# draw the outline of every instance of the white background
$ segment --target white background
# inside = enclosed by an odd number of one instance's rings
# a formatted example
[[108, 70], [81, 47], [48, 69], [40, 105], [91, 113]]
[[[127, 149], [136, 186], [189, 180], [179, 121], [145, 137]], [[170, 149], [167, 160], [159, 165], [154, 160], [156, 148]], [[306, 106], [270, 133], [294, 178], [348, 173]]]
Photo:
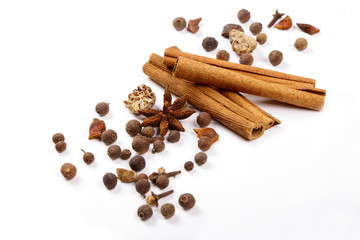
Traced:
[[[275, 239], [279, 240], [316, 239], [360, 239], [360, 222], [359, 101], [359, 35], [358, 30], [360, 1], [179, 1], [153, 1], [35, 0], [31, 1], [3, 0], [0, 4], [0, 48], [1, 110], [0, 239], [164, 239], [166, 235], [170, 239]], [[248, 142], [216, 122], [209, 125], [219, 133], [220, 139], [208, 152], [208, 162], [202, 167], [195, 166], [193, 172], [185, 172], [171, 181], [168, 189], [174, 189], [175, 193], [159, 203], [172, 202], [177, 207], [173, 219], [165, 220], [156, 208], [150, 221], [142, 222], [136, 215], [137, 208], [145, 202], [132, 185], [119, 182], [115, 190], [109, 191], [103, 186], [102, 177], [106, 172], [115, 172], [117, 167], [128, 167], [128, 161], [118, 160], [112, 162], [106, 154], [106, 146], [100, 142], [88, 140], [88, 129], [93, 117], [97, 117], [94, 108], [97, 102], [108, 101], [112, 110], [104, 119], [108, 127], [117, 131], [119, 137], [116, 143], [123, 148], [131, 148], [131, 140], [124, 128], [127, 121], [136, 117], [127, 110], [122, 102], [133, 89], [144, 83], [152, 87], [158, 98], [155, 108], [161, 108], [163, 90], [142, 73], [142, 67], [152, 52], [162, 55], [165, 48], [175, 45], [184, 51], [215, 58], [216, 51], [206, 53], [201, 46], [202, 39], [211, 35], [220, 42], [217, 50], [224, 49], [232, 53], [230, 61], [237, 62], [239, 58], [231, 50], [228, 40], [221, 36], [222, 27], [229, 23], [238, 23], [237, 13], [242, 7], [251, 11], [251, 20], [242, 26], [248, 34], [248, 26], [255, 21], [262, 22], [269, 41], [254, 51], [255, 66], [277, 70], [317, 79], [317, 87], [327, 89], [327, 95], [324, 110], [320, 112], [303, 109], [257, 97], [249, 96], [258, 105], [282, 121], [282, 124], [269, 130], [259, 139]], [[186, 129], [178, 144], [167, 144], [164, 153], [154, 155], [149, 152], [144, 155], [147, 161], [144, 173], [150, 173], [162, 166], [169, 171], [183, 169], [183, 164], [198, 152], [196, 134], [191, 130], [196, 127], [195, 115], [182, 121]], [[295, 26], [286, 32], [266, 27], [276, 9], [290, 15], [294, 22], [309, 23], [321, 29], [319, 34], [311, 36], [302, 32]], [[199, 32], [193, 34], [185, 30], [178, 32], [172, 27], [172, 19], [179, 16], [189, 19], [202, 18]], [[177, 203], [178, 195], [189, 191], [197, 198], [197, 205], [190, 211], [183, 211]], [[56, 152], [50, 136], [56, 132], [64, 132], [68, 148], [62, 155]], [[72, 180], [67, 182], [60, 173], [60, 166], [68, 161], [76, 165], [79, 174]], [[275, 49], [281, 50], [284, 55], [283, 64], [273, 68], [267, 60], [268, 53]], [[309, 43], [309, 48], [300, 53], [292, 46], [297, 37], [305, 37]], [[83, 163], [80, 148], [93, 152], [96, 157], [95, 162], [89, 166]], [[161, 192], [153, 186], [153, 192]]]

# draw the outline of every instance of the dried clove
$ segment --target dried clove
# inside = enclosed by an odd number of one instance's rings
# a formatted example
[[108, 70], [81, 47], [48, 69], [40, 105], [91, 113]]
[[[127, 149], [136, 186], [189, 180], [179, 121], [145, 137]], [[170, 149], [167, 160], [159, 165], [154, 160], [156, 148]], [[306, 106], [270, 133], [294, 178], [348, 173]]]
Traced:
[[268, 28], [271, 28], [276, 22], [278, 20], [286, 13], [279, 13], [277, 9], [275, 13], [273, 16], [273, 17], [272, 21], [268, 24]]
[[146, 200], [147, 204], [151, 205], [149, 206], [154, 206], [158, 207], [158, 202], [160, 199], [165, 197], [173, 193], [174, 192], [173, 190], [169, 190], [169, 191], [161, 193], [162, 194], [156, 194], [151, 191], [151, 195], [148, 196]]
[[311, 35], [318, 33], [321, 30], [309, 24], [305, 24], [297, 23], [296, 24], [302, 31]]

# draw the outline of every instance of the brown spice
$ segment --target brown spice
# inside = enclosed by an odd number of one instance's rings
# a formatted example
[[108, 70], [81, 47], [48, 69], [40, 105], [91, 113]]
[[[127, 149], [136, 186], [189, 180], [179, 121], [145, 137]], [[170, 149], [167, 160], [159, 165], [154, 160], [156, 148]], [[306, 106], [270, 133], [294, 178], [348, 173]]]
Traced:
[[216, 131], [212, 128], [202, 128], [200, 129], [192, 129], [196, 132], [199, 139], [205, 136], [209, 137], [211, 140], [212, 144], [216, 142], [219, 138], [219, 136]]
[[66, 163], [62, 165], [61, 170], [61, 174], [63, 175], [66, 180], [70, 180], [75, 177], [76, 173], [77, 173], [77, 169], [76, 168], [73, 164], [69, 163]]
[[65, 139], [64, 135], [61, 133], [55, 133], [52, 137], [52, 141], [53, 141], [55, 145], [57, 142], [64, 141]]
[[143, 156], [139, 155], [135, 155], [137, 156], [132, 157], [129, 162], [129, 165], [130, 167], [133, 171], [138, 172], [144, 169], [146, 165], [146, 162]]
[[306, 49], [308, 45], [308, 43], [306, 39], [304, 38], [300, 38], [296, 39], [296, 40], [294, 44], [294, 46], [298, 51], [302, 51]]
[[150, 144], [149, 139], [146, 137], [139, 134], [135, 137], [134, 138], [132, 143], [132, 147], [137, 153], [142, 154], [148, 151]]
[[126, 160], [129, 159], [131, 156], [131, 151], [129, 149], [126, 149], [122, 150], [122, 151], [120, 155], [120, 157], [122, 160]]
[[184, 168], [186, 171], [191, 171], [194, 167], [194, 163], [191, 161], [187, 161], [186, 163], [185, 161]]
[[137, 214], [141, 219], [141, 220], [145, 221], [152, 217], [153, 213], [152, 208], [148, 205], [143, 205], [138, 208]]
[[267, 40], [267, 35], [265, 33], [261, 33], [257, 35], [256, 40], [260, 45], [264, 44]]
[[311, 35], [318, 33], [321, 30], [309, 24], [305, 24], [297, 23], [296, 24], [302, 31]]
[[240, 55], [239, 63], [245, 65], [251, 66], [253, 64], [254, 60], [253, 55], [250, 53], [244, 53]]
[[107, 155], [113, 160], [118, 159], [116, 158], [120, 158], [121, 153], [121, 149], [119, 145], [112, 145], [108, 147], [107, 151]]
[[269, 57], [268, 57], [270, 62], [273, 66], [277, 66], [278, 65], [282, 62], [283, 58], [283, 54], [279, 51], [277, 50], [272, 51], [269, 55]]
[[196, 202], [196, 201], [193, 195], [189, 193], [186, 193], [182, 194], [179, 198], [179, 203], [181, 207], [183, 207], [184, 210], [188, 210], [194, 207], [194, 206]]
[[225, 50], [219, 50], [216, 55], [216, 59], [217, 59], [225, 61], [229, 61], [230, 57], [230, 54]]
[[201, 17], [193, 20], [189, 20], [187, 29], [191, 32], [194, 33], [196, 33], [199, 29], [199, 23], [200, 23], [202, 19]]
[[100, 116], [104, 116], [108, 113], [110, 109], [109, 108], [109, 103], [103, 102], [101, 102], [97, 104], [95, 108], [95, 110]]
[[272, 27], [276, 22], [278, 20], [285, 14], [283, 13], [279, 13], [277, 9], [275, 13], [273, 16], [273, 17], [272, 21], [268, 24], [268, 28]]
[[105, 142], [105, 145], [109, 145], [114, 143], [117, 139], [117, 133], [112, 129], [108, 129], [104, 131], [101, 135], [101, 139], [104, 144]]
[[201, 112], [197, 117], [197, 124], [202, 128], [208, 126], [210, 124], [212, 119], [210, 114], [207, 112]]
[[117, 184], [118, 180], [115, 174], [108, 172], [110, 173], [106, 173], [103, 177], [103, 182], [105, 186], [108, 190], [111, 190], [115, 188]]
[[259, 34], [262, 30], [262, 24], [258, 22], [255, 22], [251, 24], [249, 28], [250, 32], [254, 35], [255, 35]]
[[279, 22], [275, 27], [280, 30], [287, 30], [291, 28], [292, 26], [292, 22], [291, 18], [287, 15], [284, 19]]
[[207, 154], [203, 152], [200, 152], [196, 154], [194, 158], [195, 163], [199, 166], [200, 166], [206, 163], [207, 159]]
[[117, 178], [121, 181], [125, 183], [130, 183], [136, 180], [137, 176], [136, 172], [132, 170], [129, 170], [121, 168], [117, 168]]
[[212, 144], [212, 142], [211, 138], [207, 136], [205, 136], [201, 137], [198, 141], [198, 148], [202, 151], [206, 151], [210, 149]]
[[158, 207], [158, 202], [160, 199], [165, 197], [173, 193], [174, 192], [173, 190], [169, 190], [169, 191], [161, 193], [162, 194], [156, 194], [152, 192], [151, 191], [151, 195], [148, 196], [146, 200], [147, 204], [151, 205], [149, 206], [154, 206]]
[[62, 141], [60, 141], [55, 144], [55, 148], [57, 152], [61, 153], [65, 151], [67, 146], [66, 142]]
[[83, 160], [86, 164], [90, 164], [94, 162], [95, 158], [94, 154], [90, 152], [87, 152], [82, 149], [80, 150], [84, 153], [83, 156]]
[[161, 210], [160, 210], [162, 215], [167, 219], [171, 218], [175, 213], [175, 206], [173, 204], [169, 203], [165, 203], [165, 204], [161, 206]]
[[172, 130], [171, 132], [170, 130], [169, 136], [168, 134], [167, 141], [168, 141], [172, 143], [178, 142], [180, 139], [180, 132], [176, 130]]
[[245, 22], [249, 21], [250, 17], [251, 16], [249, 11], [245, 9], [241, 9], [238, 13], [238, 15], [237, 15], [240, 22], [243, 23], [247, 23]]
[[128, 121], [125, 128], [126, 132], [132, 137], [136, 136], [139, 132], [140, 134], [141, 129], [141, 125], [139, 121], [135, 119]]
[[157, 140], [153, 143], [153, 147], [152, 151], [153, 153], [157, 153], [161, 152], [165, 149], [165, 145], [164, 141], [157, 139], [159, 140]]
[[226, 38], [229, 38], [229, 34], [231, 30], [236, 29], [236, 30], [244, 32], [243, 28], [239, 25], [235, 24], [228, 24], [224, 26], [222, 32], [222, 34], [221, 35]]
[[186, 20], [182, 17], [178, 17], [173, 20], [173, 24], [174, 28], [178, 31], [183, 30], [186, 26]]
[[145, 199], [145, 194], [149, 191], [151, 186], [148, 180], [144, 178], [140, 178], [139, 180], [138, 178], [135, 184], [135, 188], [138, 193], [140, 193]]
[[94, 139], [101, 139], [102, 132], [103, 133], [106, 129], [106, 127], [105, 122], [99, 119], [95, 118], [93, 118], [93, 120], [91, 124], [90, 123], [89, 132], [89, 140]]

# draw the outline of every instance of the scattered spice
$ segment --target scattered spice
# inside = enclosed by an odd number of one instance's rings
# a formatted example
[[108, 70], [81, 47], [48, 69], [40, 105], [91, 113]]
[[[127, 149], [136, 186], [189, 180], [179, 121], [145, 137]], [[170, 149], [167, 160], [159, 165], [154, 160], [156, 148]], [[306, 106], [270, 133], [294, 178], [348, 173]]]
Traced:
[[207, 159], [207, 154], [203, 152], [200, 152], [196, 154], [194, 158], [195, 163], [199, 166], [200, 166], [206, 163]]
[[211, 148], [212, 142], [211, 138], [207, 136], [205, 136], [201, 137], [198, 141], [198, 148], [203, 151], [207, 151], [208, 150]]
[[62, 165], [61, 170], [61, 174], [63, 175], [66, 180], [70, 180], [75, 177], [76, 173], [77, 173], [77, 169], [76, 168], [73, 164], [69, 163], [66, 163]]
[[86, 164], [90, 164], [94, 162], [95, 158], [94, 154], [90, 152], [87, 152], [82, 149], [80, 150], [84, 153], [83, 156], [83, 160]]
[[205, 50], [206, 51], [208, 52], [216, 49], [218, 45], [218, 41], [215, 38], [211, 37], [208, 37], [204, 38], [202, 42], [202, 46]]
[[109, 145], [114, 143], [117, 139], [117, 133], [112, 129], [108, 129], [104, 131], [101, 135], [101, 140], [106, 144], [104, 145]]
[[57, 152], [61, 153], [65, 151], [67, 146], [66, 142], [62, 141], [60, 141], [55, 144], [55, 148]]
[[165, 143], [161, 140], [157, 139], [153, 144], [153, 147], [152, 151], [153, 153], [157, 153], [162, 152], [165, 148]]
[[142, 135], [150, 138], [153, 137], [154, 133], [155, 135], [155, 130], [154, 128], [150, 126], [148, 126], [144, 127], [141, 131], [141, 133]]
[[128, 121], [126, 125], [126, 128], [125, 129], [128, 134], [132, 137], [136, 136], [139, 132], [140, 134], [141, 129], [141, 125], [139, 121], [135, 119]]
[[191, 32], [194, 33], [196, 33], [199, 29], [199, 23], [200, 23], [202, 19], [201, 17], [193, 20], [189, 20], [187, 29]]
[[211, 116], [208, 112], [201, 112], [197, 117], [197, 124], [202, 128], [208, 126], [210, 124], [212, 119]]
[[259, 22], [255, 22], [251, 24], [249, 28], [250, 32], [254, 35], [255, 35], [259, 34], [262, 30], [262, 24]]
[[305, 24], [297, 23], [296, 24], [302, 31], [311, 35], [318, 33], [321, 30], [309, 24]]
[[108, 115], [109, 109], [110, 111], [109, 107], [109, 103], [103, 102], [98, 103], [95, 107], [95, 111], [101, 116], [105, 116], [107, 113]]
[[149, 206], [154, 206], [158, 207], [158, 202], [160, 199], [165, 197], [168, 196], [174, 192], [173, 190], [169, 190], [169, 191], [161, 193], [162, 194], [156, 194], [151, 191], [151, 195], [148, 196], [146, 200], [147, 204], [151, 205]]
[[178, 31], [183, 30], [186, 26], [186, 20], [182, 17], [178, 17], [174, 19], [172, 23], [173, 23], [174, 28]]
[[153, 213], [153, 212], [152, 208], [148, 205], [143, 205], [138, 208], [137, 214], [140, 218], [141, 220], [145, 221], [152, 217]]
[[165, 219], [167, 219], [171, 218], [175, 213], [175, 207], [173, 204], [169, 203], [166, 203], [162, 205], [160, 210], [163, 217], [164, 215]]
[[221, 35], [226, 38], [229, 38], [229, 32], [234, 29], [239, 31], [244, 32], [243, 28], [239, 25], [235, 24], [228, 24], [224, 26], [222, 32], [222, 34]]
[[225, 50], [219, 50], [216, 55], [216, 59], [217, 59], [225, 61], [229, 61], [230, 57], [230, 54]]
[[108, 172], [110, 173], [106, 173], [103, 177], [103, 182], [105, 186], [108, 190], [111, 190], [115, 188], [117, 184], [118, 180], [115, 174]]
[[296, 39], [296, 40], [294, 44], [295, 47], [298, 51], [302, 51], [306, 49], [308, 45], [308, 43], [306, 39], [304, 38], [300, 38]]
[[139, 155], [136, 155], [130, 159], [129, 164], [130, 167], [133, 171], [138, 172], [144, 169], [146, 165], [146, 162], [143, 156]]
[[279, 22], [275, 27], [280, 30], [287, 30], [291, 28], [292, 26], [292, 22], [291, 18], [287, 15], [284, 19]]
[[169, 178], [166, 174], [162, 173], [160, 175], [159, 173], [156, 179], [155, 184], [155, 185], [161, 189], [162, 189], [166, 188], [169, 184]]
[[219, 138], [219, 136], [216, 131], [212, 128], [202, 128], [200, 129], [194, 129], [195, 133], [196, 132], [199, 139], [202, 137], [206, 136], [210, 138], [212, 143], [212, 144], [216, 142]]
[[131, 156], [131, 151], [129, 149], [126, 149], [122, 150], [122, 151], [120, 155], [120, 157], [122, 160], [126, 160], [129, 159]]
[[130, 183], [136, 180], [137, 176], [136, 172], [132, 170], [129, 170], [121, 168], [117, 168], [117, 178], [121, 181], [125, 183]]
[[244, 53], [240, 55], [239, 63], [244, 65], [248, 65], [251, 66], [253, 64], [254, 60], [253, 55], [250, 53]]
[[55, 145], [57, 142], [64, 141], [65, 139], [64, 135], [61, 133], [55, 133], [52, 137], [52, 141], [53, 141]]
[[194, 167], [194, 163], [191, 161], [187, 161], [186, 163], [185, 161], [184, 168], [186, 171], [191, 171]]
[[249, 36], [244, 33], [240, 31], [235, 30], [231, 30], [229, 35], [229, 39], [232, 47], [232, 50], [236, 52], [236, 53], [240, 55], [243, 53], [250, 53], [255, 49], [257, 45], [257, 41], [253, 37]]
[[172, 143], [175, 143], [179, 141], [180, 139], [180, 132], [176, 130], [171, 130], [167, 138], [167, 142], [168, 141]]
[[193, 195], [189, 193], [186, 193], [182, 194], [179, 198], [179, 203], [181, 207], [183, 207], [184, 210], [188, 210], [194, 207], [194, 206], [196, 202], [196, 201]]
[[245, 9], [241, 9], [238, 13], [238, 15], [237, 15], [240, 22], [242, 23], [246, 23], [250, 19], [251, 15], [249, 11]]
[[153, 173], [149, 175], [149, 180], [155, 184], [156, 185], [157, 178], [162, 174], [166, 175], [166, 177], [171, 178], [169, 177], [174, 177], [182, 172], [180, 170], [166, 173], [164, 168], [160, 168], [159, 167], [158, 172], [153, 172]]
[[267, 40], [267, 35], [265, 33], [261, 33], [257, 35], [256, 40], [260, 45], [264, 44]]
[[137, 136], [133, 138], [132, 147], [137, 153], [142, 154], [148, 151], [150, 143], [148, 138], [139, 134]]
[[116, 158], [120, 158], [121, 152], [121, 147], [118, 145], [112, 145], [108, 147], [107, 151], [107, 155], [113, 160], [118, 159]]
[[276, 22], [278, 20], [285, 14], [283, 13], [279, 13], [277, 9], [275, 13], [273, 16], [273, 17], [272, 21], [268, 24], [268, 28], [271, 28]]
[[270, 53], [268, 58], [269, 58], [270, 63], [274, 66], [275, 66], [279, 65], [282, 61], [283, 60], [283, 56], [282, 52], [278, 51], [279, 50], [275, 50]]
[[148, 176], [144, 173], [140, 173], [137, 177], [136, 181], [141, 180], [139, 179], [144, 179], [148, 180]]
[[90, 123], [89, 132], [89, 140], [94, 139], [101, 139], [102, 132], [103, 133], [106, 129], [106, 127], [105, 122], [99, 119], [95, 118], [93, 118], [93, 120], [91, 124]]
[[144, 178], [139, 178], [141, 179], [137, 179], [135, 185], [136, 191], [140, 194], [145, 198], [145, 194], [149, 191], [151, 186], [148, 180]]
[[125, 105], [125, 107], [129, 109], [129, 110], [137, 115], [138, 111], [146, 108], [150, 108], [154, 105], [156, 101], [156, 97], [155, 93], [152, 92], [152, 89], [144, 84], [141, 85], [136, 88], [138, 89], [134, 89], [132, 93], [128, 95], [128, 100], [124, 101]]

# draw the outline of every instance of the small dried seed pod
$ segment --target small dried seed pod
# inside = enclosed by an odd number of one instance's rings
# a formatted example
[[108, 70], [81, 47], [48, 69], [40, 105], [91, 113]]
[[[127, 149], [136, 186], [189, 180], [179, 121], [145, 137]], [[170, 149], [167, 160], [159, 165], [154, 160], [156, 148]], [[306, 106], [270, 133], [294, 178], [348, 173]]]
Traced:
[[207, 159], [207, 154], [203, 152], [200, 152], [196, 154], [194, 158], [195, 163], [199, 166], [200, 166], [206, 163]]
[[162, 152], [165, 148], [165, 143], [161, 140], [157, 139], [159, 140], [155, 140], [154, 144], [153, 142], [153, 147], [152, 152], [154, 153], [158, 152], [156, 153]]
[[184, 210], [188, 210], [194, 207], [194, 206], [196, 202], [196, 201], [193, 195], [189, 193], [186, 193], [182, 194], [179, 198], [179, 204]]
[[131, 156], [131, 151], [129, 149], [125, 149], [121, 151], [120, 157], [122, 160], [126, 160], [130, 158]]
[[240, 55], [240, 61], [239, 59], [240, 64], [247, 65], [251, 66], [252, 65], [254, 60], [252, 54], [250, 53], [244, 53]]
[[169, 177], [165, 174], [159, 174], [156, 179], [155, 184], [155, 185], [161, 189], [162, 189], [166, 188], [169, 184]]
[[64, 177], [66, 180], [70, 180], [70, 179], [74, 178], [77, 172], [77, 170], [75, 166], [72, 164], [70, 163], [66, 163], [62, 165], [61, 169], [61, 173]]
[[261, 33], [259, 34], [258, 34], [256, 38], [257, 42], [261, 45], [264, 44], [267, 40], [267, 35], [265, 33]]
[[225, 50], [222, 50], [218, 51], [216, 55], [216, 59], [222, 60], [225, 61], [229, 61], [230, 57], [230, 54]]
[[212, 144], [212, 141], [210, 137], [204, 136], [205, 137], [201, 137], [198, 141], [198, 146], [200, 150], [205, 151], [209, 150]]
[[104, 131], [101, 136], [101, 140], [106, 144], [104, 145], [110, 145], [114, 143], [117, 139], [117, 134], [114, 130], [110, 129], [108, 129]]
[[135, 171], [131, 170], [129, 170], [121, 168], [117, 168], [117, 178], [121, 181], [126, 183], [130, 183], [136, 180], [137, 179], [137, 175]]
[[67, 145], [64, 141], [60, 141], [56, 143], [55, 146], [56, 151], [60, 153], [64, 152], [66, 149]]
[[150, 143], [149, 142], [148, 138], [144, 136], [138, 135], [135, 137], [134, 138], [132, 143], [132, 147], [137, 153], [142, 154], [148, 151]]
[[95, 157], [93, 153], [84, 151], [83, 149], [80, 150], [84, 153], [83, 156], [83, 160], [86, 164], [90, 164], [94, 162]]
[[107, 155], [113, 160], [114, 160], [120, 157], [121, 153], [121, 149], [119, 145], [112, 145], [108, 147], [107, 151]]
[[259, 34], [262, 30], [262, 24], [258, 22], [255, 22], [251, 24], [249, 28], [250, 32], [254, 35], [255, 35]]
[[144, 169], [146, 165], [146, 162], [143, 156], [139, 155], [135, 155], [137, 156], [132, 157], [129, 162], [129, 165], [132, 170], [136, 172], [140, 171]]
[[213, 50], [217, 48], [218, 44], [218, 42], [215, 38], [211, 37], [207, 37], [203, 39], [202, 44], [203, 48], [208, 52]]
[[174, 28], [178, 31], [183, 30], [186, 26], [186, 20], [182, 17], [178, 17], [173, 20], [173, 24]]
[[142, 128], [141, 133], [141, 135], [151, 138], [155, 133], [155, 132], [154, 128], [150, 126], [145, 126], [147, 127]]
[[176, 130], [171, 130], [167, 138], [167, 142], [168, 141], [172, 143], [178, 142], [180, 139], [180, 132]]
[[133, 137], [137, 135], [139, 132], [140, 134], [141, 129], [141, 125], [139, 121], [134, 119], [129, 121], [128, 121], [126, 125], [126, 131], [129, 135]]
[[111, 190], [115, 188], [117, 184], [118, 180], [116, 175], [112, 173], [108, 172], [110, 173], [106, 173], [103, 177], [103, 182], [105, 186], [108, 190]]
[[194, 167], [194, 163], [191, 161], [187, 161], [186, 163], [185, 161], [184, 168], [186, 171], [191, 171]]
[[251, 16], [249, 11], [245, 9], [241, 9], [238, 13], [238, 15], [237, 15], [240, 22], [243, 23], [247, 23], [245, 22], [249, 21], [250, 17]]
[[144, 197], [145, 197], [145, 194], [149, 191], [151, 186], [149, 181], [147, 179], [141, 178], [142, 179], [138, 179], [135, 184], [136, 191], [139, 193]]
[[199, 29], [200, 27], [199, 28], [199, 23], [200, 23], [202, 19], [201, 17], [196, 19], [190, 20], [188, 22], [188, 26], [187, 28], [190, 32], [195, 34]]
[[296, 39], [296, 40], [294, 44], [295, 47], [298, 51], [302, 51], [306, 49], [308, 45], [308, 43], [306, 39], [304, 38], [300, 38]]
[[212, 119], [210, 114], [206, 112], [201, 112], [197, 117], [197, 124], [202, 128], [208, 126], [211, 122]]
[[143, 205], [138, 208], [137, 214], [140, 218], [140, 219], [144, 221], [147, 220], [152, 217], [153, 213], [153, 212], [152, 208], [148, 205]]
[[103, 102], [101, 102], [97, 104], [95, 108], [95, 111], [101, 116], [106, 116], [104, 115], [108, 114], [109, 110], [109, 103]]
[[64, 141], [65, 139], [64, 135], [61, 133], [55, 133], [52, 137], [52, 141], [56, 144], [57, 142]]
[[167, 219], [171, 218], [175, 213], [175, 206], [173, 204], [169, 203], [166, 203], [162, 205], [160, 210], [162, 215]]
[[277, 50], [272, 51], [269, 55], [269, 57], [268, 57], [270, 62], [273, 66], [277, 66], [278, 65], [282, 62], [283, 58], [283, 54], [279, 51]]
[[141, 180], [139, 179], [144, 179], [148, 180], [148, 176], [144, 173], [140, 173], [137, 177], [136, 181]]

